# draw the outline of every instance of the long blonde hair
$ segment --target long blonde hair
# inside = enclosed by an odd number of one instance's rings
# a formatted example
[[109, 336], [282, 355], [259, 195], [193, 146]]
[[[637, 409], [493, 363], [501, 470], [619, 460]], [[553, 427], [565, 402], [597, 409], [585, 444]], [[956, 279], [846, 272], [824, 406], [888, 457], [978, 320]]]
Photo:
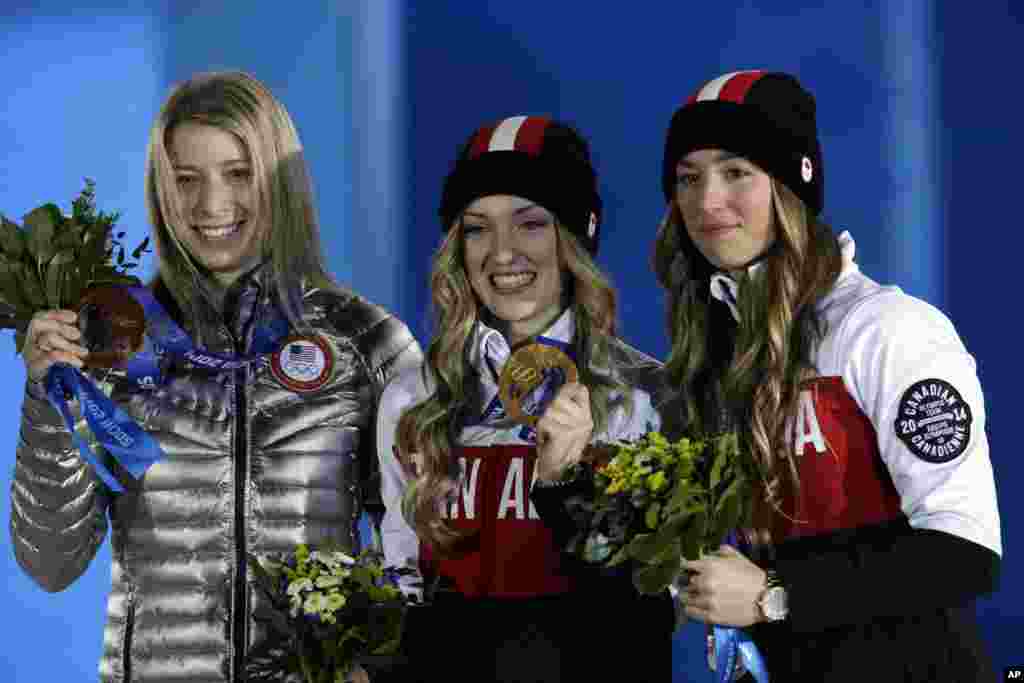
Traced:
[[189, 121], [216, 127], [238, 137], [250, 155], [258, 216], [252, 217], [267, 223], [262, 250], [271, 263], [272, 290], [282, 310], [294, 328], [304, 330], [301, 299], [304, 286], [339, 289], [325, 269], [310, 179], [297, 132], [284, 106], [256, 78], [242, 72], [210, 72], [197, 75], [175, 87], [164, 104], [151, 130], [147, 150], [145, 185], [147, 204], [159, 266], [159, 277], [182, 311], [197, 315], [199, 269], [176, 234], [190, 229], [188, 217], [182, 215], [175, 175], [168, 148], [176, 125]]
[[[457, 552], [462, 535], [441, 518], [441, 507], [456, 490], [461, 475], [453, 451], [471, 405], [479, 382], [467, 358], [483, 308], [474, 291], [464, 267], [463, 232], [461, 221], [457, 221], [434, 256], [430, 282], [436, 334], [429, 345], [423, 370], [425, 382], [432, 382], [433, 391], [427, 399], [404, 412], [398, 423], [396, 440], [399, 458], [414, 477], [403, 502], [405, 516], [420, 536], [442, 556]], [[595, 434], [603, 431], [610, 413], [618, 405], [631, 406], [632, 392], [611, 370], [610, 341], [615, 333], [617, 297], [611, 284], [575, 236], [557, 224], [559, 258], [568, 274], [568, 298], [576, 328], [573, 342], [580, 381], [588, 387]]]
[[[777, 236], [757, 276], [741, 275], [738, 327], [725, 307], [711, 304], [709, 278], [715, 270], [689, 238], [676, 202], [671, 203], [659, 227], [652, 260], [659, 283], [667, 290], [668, 327], [673, 347], [665, 367], [674, 385], [683, 389], [687, 424], [706, 433], [736, 424], [762, 478], [765, 502], [778, 511], [786, 500], [793, 501], [799, 490], [799, 478], [789, 431], [798, 409], [800, 383], [817, 373], [810, 360], [814, 346], [825, 334], [825, 324], [814, 306], [834, 285], [843, 265], [838, 242], [830, 227], [809, 212], [805, 204], [782, 183], [772, 180], [772, 203]], [[768, 512], [755, 506], [755, 522], [769, 527]]]

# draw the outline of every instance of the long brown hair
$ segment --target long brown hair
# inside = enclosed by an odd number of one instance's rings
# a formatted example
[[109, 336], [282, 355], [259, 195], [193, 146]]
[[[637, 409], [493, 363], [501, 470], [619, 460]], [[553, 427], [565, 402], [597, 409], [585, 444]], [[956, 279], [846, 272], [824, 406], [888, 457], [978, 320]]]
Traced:
[[[432, 301], [436, 333], [427, 350], [423, 380], [433, 391], [427, 399], [404, 412], [398, 423], [396, 440], [400, 460], [413, 476], [403, 502], [404, 515], [422, 540], [429, 542], [440, 556], [452, 553], [463, 536], [443, 520], [440, 507], [455, 493], [461, 475], [453, 451], [479, 380], [467, 359], [476, 326], [481, 317], [483, 308], [473, 290], [464, 266], [462, 221], [457, 221], [434, 256], [431, 277]], [[559, 257], [569, 281], [569, 304], [575, 323], [574, 347], [581, 382], [588, 387], [596, 435], [607, 425], [609, 414], [617, 404], [631, 405], [632, 391], [610, 371], [610, 339], [616, 334], [616, 294], [609, 281], [573, 234], [557, 223]]]
[[[772, 179], [772, 203], [777, 236], [757, 276], [741, 275], [738, 326], [727, 309], [712, 302], [708, 282], [715, 269], [690, 240], [676, 202], [671, 203], [660, 225], [653, 254], [653, 265], [659, 282], [667, 291], [667, 323], [673, 347], [665, 367], [674, 385], [683, 389], [686, 420], [691, 429], [708, 432], [736, 425], [763, 481], [764, 502], [778, 511], [799, 492], [799, 478], [789, 431], [797, 412], [800, 383], [817, 373], [810, 360], [814, 346], [825, 334], [825, 324], [814, 306], [834, 285], [843, 266], [839, 244], [831, 228], [809, 212], [805, 204], [783, 184]], [[768, 527], [768, 512], [755, 504], [755, 525]]]

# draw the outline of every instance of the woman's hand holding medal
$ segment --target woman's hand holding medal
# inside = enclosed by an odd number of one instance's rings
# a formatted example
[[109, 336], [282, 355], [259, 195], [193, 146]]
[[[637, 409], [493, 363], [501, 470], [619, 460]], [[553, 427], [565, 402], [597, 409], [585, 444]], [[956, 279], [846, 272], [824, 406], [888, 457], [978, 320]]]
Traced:
[[544, 481], [552, 481], [558, 479], [566, 469], [580, 461], [592, 435], [594, 425], [590, 407], [589, 392], [586, 386], [576, 381], [562, 386], [537, 423], [537, 479]]
[[580, 461], [592, 435], [594, 425], [590, 409], [589, 392], [585, 385], [578, 382], [578, 371], [572, 360], [563, 352], [554, 346], [535, 343], [520, 348], [508, 359], [501, 373], [499, 392], [507, 414], [513, 420], [535, 428], [537, 435], [537, 478], [542, 481], [554, 481], [570, 466]]

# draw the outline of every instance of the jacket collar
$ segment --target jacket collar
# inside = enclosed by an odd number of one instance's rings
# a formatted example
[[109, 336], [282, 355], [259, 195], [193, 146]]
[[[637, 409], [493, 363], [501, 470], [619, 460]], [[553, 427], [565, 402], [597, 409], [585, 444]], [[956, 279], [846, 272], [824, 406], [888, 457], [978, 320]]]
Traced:
[[[738, 302], [740, 294], [740, 286], [730, 274], [721, 270], [712, 274], [710, 280], [710, 290], [711, 296], [728, 306], [735, 320], [739, 322], [739, 315]], [[839, 277], [840, 281], [850, 273], [859, 272], [859, 267], [854, 260], [856, 245], [849, 231], [843, 231], [837, 238], [841, 250], [842, 260], [842, 269]], [[747, 277], [751, 280], [759, 276], [763, 271], [765, 261], [762, 259], [757, 261], [746, 269]]]

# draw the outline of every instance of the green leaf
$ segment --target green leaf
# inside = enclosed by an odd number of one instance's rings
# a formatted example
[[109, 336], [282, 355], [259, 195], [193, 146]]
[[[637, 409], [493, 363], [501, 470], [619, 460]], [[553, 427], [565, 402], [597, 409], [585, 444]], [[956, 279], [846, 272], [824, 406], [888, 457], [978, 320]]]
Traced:
[[62, 300], [62, 294], [64, 275], [74, 260], [74, 252], [69, 249], [57, 253], [51, 260], [47, 268], [46, 287], [47, 302], [52, 309], [62, 308], [66, 302]]
[[606, 567], [612, 567], [620, 565], [630, 559], [630, 556], [628, 547], [624, 546], [617, 551], [605, 564]]
[[715, 448], [715, 452], [713, 463], [711, 468], [709, 484], [709, 490], [714, 492], [722, 477], [723, 470], [726, 466], [728, 457], [727, 451]]
[[662, 506], [660, 502], [653, 502], [647, 509], [645, 513], [645, 521], [647, 528], [653, 530], [658, 528], [659, 520], [659, 515]]
[[672, 562], [666, 562], [666, 564], [641, 567], [634, 572], [633, 579], [634, 585], [640, 593], [650, 595], [659, 593], [671, 583], [679, 572], [680, 566], [679, 558]]
[[18, 283], [22, 278], [22, 264], [5, 261], [0, 265], [0, 297], [2, 297], [4, 302], [16, 309], [25, 309], [29, 308], [29, 304], [22, 293]]
[[76, 227], [71, 229], [65, 230], [55, 237], [53, 244], [54, 250], [59, 251], [66, 249], [71, 249], [76, 250], [81, 248], [82, 244], [82, 239], [80, 233]]
[[703, 511], [694, 515], [690, 523], [686, 528], [680, 537], [681, 545], [681, 553], [686, 559], [695, 560], [700, 557], [703, 546], [705, 532], [704, 528], [706, 524], [706, 516]]
[[42, 283], [40, 283], [36, 269], [22, 264], [21, 271], [21, 289], [25, 299], [31, 307], [37, 310], [45, 308], [47, 304], [45, 293]]
[[63, 299], [71, 308], [77, 308], [82, 296], [82, 292], [84, 288], [83, 278], [81, 268], [78, 263], [71, 263], [65, 272]]
[[633, 537], [626, 547], [631, 557], [642, 562], [646, 562], [657, 554], [660, 549], [656, 544], [657, 540], [655, 534], [651, 533], [640, 533]]
[[397, 653], [401, 643], [401, 637], [397, 637], [387, 640], [370, 651], [370, 654], [377, 655], [385, 655]]
[[0, 215], [0, 247], [9, 259], [16, 261], [20, 259], [25, 249], [24, 235], [17, 224]]
[[53, 255], [53, 243], [55, 228], [55, 222], [51, 210], [45, 205], [29, 212], [24, 218], [26, 233], [26, 246], [29, 252], [34, 256], [38, 263], [46, 263]]
[[736, 528], [740, 520], [741, 508], [737, 485], [737, 479], [728, 488], [732, 491], [723, 496], [715, 513], [712, 535], [707, 540], [708, 546], [713, 547], [721, 544], [731, 531]]
[[83, 241], [82, 257], [87, 263], [92, 264], [104, 263], [108, 261], [107, 246], [107, 237], [110, 231], [110, 227], [99, 223], [95, 223], [87, 228]]
[[692, 505], [691, 501], [700, 491], [699, 487], [695, 487], [685, 480], [680, 480], [676, 485], [672, 495], [667, 505], [667, 513], [671, 515]]
[[150, 241], [150, 237], [148, 235], [143, 241], [132, 253], [132, 258], [136, 260], [140, 258], [141, 254], [148, 252], [148, 246]]

